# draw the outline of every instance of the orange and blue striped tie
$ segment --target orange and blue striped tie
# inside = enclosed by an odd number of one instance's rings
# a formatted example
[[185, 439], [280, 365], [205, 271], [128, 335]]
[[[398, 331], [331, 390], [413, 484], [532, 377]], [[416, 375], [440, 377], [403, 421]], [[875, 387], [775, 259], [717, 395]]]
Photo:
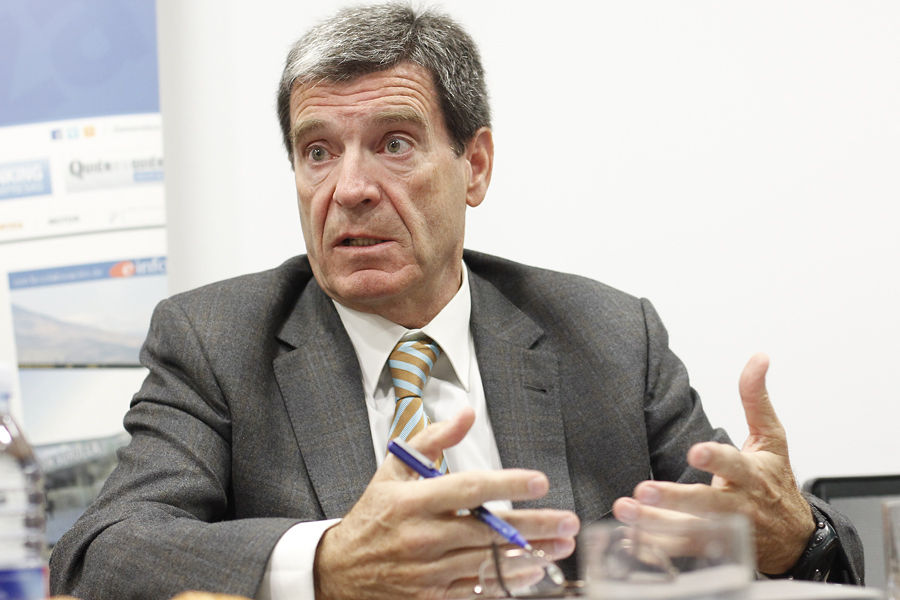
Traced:
[[[408, 440], [421, 431], [429, 424], [429, 418], [425, 412], [422, 397], [424, 388], [435, 362], [440, 355], [440, 347], [427, 337], [420, 340], [400, 341], [390, 355], [388, 362], [394, 388], [396, 401], [394, 417], [390, 429], [389, 440], [399, 437], [404, 440]], [[437, 468], [443, 473], [447, 473], [447, 465], [442, 455], [436, 463]]]

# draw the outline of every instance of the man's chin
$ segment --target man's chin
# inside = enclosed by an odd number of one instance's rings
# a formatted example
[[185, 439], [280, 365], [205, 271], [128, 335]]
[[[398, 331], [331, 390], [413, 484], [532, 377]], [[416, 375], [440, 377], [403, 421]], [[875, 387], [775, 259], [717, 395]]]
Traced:
[[443, 286], [437, 285], [424, 277], [422, 271], [414, 266], [407, 267], [393, 272], [370, 270], [358, 270], [344, 277], [336, 277], [326, 281], [327, 286], [320, 284], [330, 297], [344, 306], [362, 312], [376, 314], [409, 328], [420, 327], [429, 322], [450, 299], [459, 287], [459, 279], [450, 280]]
[[389, 302], [396, 301], [409, 289], [409, 282], [394, 274], [367, 271], [359, 272], [335, 282], [331, 289], [325, 290], [328, 295], [345, 306], [366, 312], [376, 312], [377, 308]]

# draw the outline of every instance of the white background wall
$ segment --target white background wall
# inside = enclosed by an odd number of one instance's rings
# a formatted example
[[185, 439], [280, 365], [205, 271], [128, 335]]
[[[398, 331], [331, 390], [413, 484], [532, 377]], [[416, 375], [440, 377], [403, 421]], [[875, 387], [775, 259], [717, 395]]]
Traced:
[[[735, 384], [746, 358], [760, 349], [773, 357], [768, 387], [788, 432], [798, 479], [824, 475], [900, 472], [900, 395], [896, 381], [900, 359], [900, 234], [900, 3], [885, 0], [552, 2], [539, 5], [485, 0], [457, 0], [443, 6], [468, 28], [480, 45], [492, 94], [496, 148], [494, 179], [486, 202], [470, 214], [466, 246], [533, 264], [586, 275], [652, 300], [669, 328], [672, 347], [687, 364], [713, 423], [726, 427], [738, 443], [747, 435]], [[159, 0], [158, 6], [172, 292], [276, 264], [303, 250], [291, 177], [274, 114], [274, 92], [287, 48], [307, 27], [345, 2], [205, 0]]]

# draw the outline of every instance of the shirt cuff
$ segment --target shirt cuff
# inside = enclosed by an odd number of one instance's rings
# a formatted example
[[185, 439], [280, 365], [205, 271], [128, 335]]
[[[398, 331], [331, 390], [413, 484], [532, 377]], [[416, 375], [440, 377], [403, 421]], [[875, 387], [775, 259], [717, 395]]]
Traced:
[[285, 532], [276, 544], [270, 556], [264, 576], [256, 596], [256, 600], [311, 600], [315, 598], [313, 569], [317, 546], [324, 532], [341, 519], [326, 520], [298, 523]]

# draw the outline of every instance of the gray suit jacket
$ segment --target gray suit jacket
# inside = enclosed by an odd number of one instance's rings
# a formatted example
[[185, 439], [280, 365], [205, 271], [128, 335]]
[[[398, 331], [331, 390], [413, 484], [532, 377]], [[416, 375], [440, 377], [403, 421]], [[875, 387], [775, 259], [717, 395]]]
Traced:
[[[254, 596], [274, 544], [293, 523], [343, 516], [361, 495], [376, 467], [356, 355], [332, 303], [315, 282], [306, 257], [296, 257], [273, 270], [217, 283], [166, 300], [157, 307], [141, 357], [150, 372], [124, 421], [132, 439], [96, 502], [54, 548], [51, 560], [51, 590], [87, 598], [167, 598], [187, 588]], [[547, 498], [526, 504], [575, 510], [585, 524], [609, 515], [613, 501], [648, 477], [685, 482], [708, 481], [710, 477], [687, 466], [685, 456], [692, 443], [705, 440], [729, 441], [724, 432], [710, 427], [682, 364], [668, 349], [667, 334], [650, 304], [585, 278], [538, 269], [467, 251], [472, 297], [471, 325], [491, 421], [503, 465], [545, 471], [551, 484]], [[851, 579], [862, 571], [857, 538], [843, 518], [831, 512], [850, 556], [845, 562]]]

